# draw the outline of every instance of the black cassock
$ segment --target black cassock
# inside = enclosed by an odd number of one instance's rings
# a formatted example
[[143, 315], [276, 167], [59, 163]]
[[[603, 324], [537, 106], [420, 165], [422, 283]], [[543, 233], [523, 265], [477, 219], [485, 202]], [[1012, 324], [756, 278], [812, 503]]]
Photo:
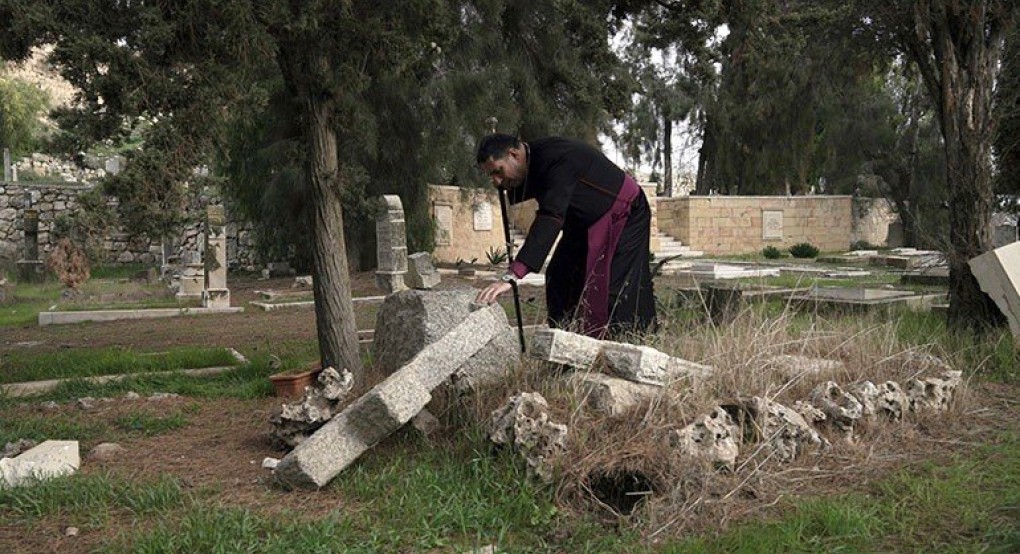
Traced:
[[520, 277], [527, 271], [539, 271], [561, 229], [563, 234], [546, 271], [546, 298], [550, 326], [571, 328], [599, 338], [629, 332], [654, 330], [656, 323], [655, 303], [649, 266], [650, 212], [648, 201], [634, 180], [594, 147], [579, 141], [556, 136], [526, 142], [528, 173], [526, 181], [508, 194], [511, 204], [534, 198], [538, 203], [538, 210], [526, 240], [510, 269]]

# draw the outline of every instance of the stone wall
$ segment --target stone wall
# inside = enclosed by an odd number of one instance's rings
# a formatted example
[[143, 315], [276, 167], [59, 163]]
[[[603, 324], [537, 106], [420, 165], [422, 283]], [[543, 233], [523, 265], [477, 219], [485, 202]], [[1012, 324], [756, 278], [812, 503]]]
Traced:
[[469, 262], [474, 259], [479, 263], [487, 263], [486, 253], [491, 249], [503, 249], [505, 241], [499, 199], [494, 189], [472, 189], [449, 186], [429, 185], [430, 208], [435, 230], [435, 249], [432, 255], [437, 262], [451, 263], [461, 260]]
[[[78, 208], [78, 197], [95, 186], [90, 184], [19, 182], [0, 182], [0, 262], [10, 263], [22, 258], [24, 245], [24, 231], [23, 227], [24, 209], [30, 205], [40, 213], [38, 234], [40, 258], [44, 259], [53, 246], [51, 232], [54, 222], [59, 215], [72, 213]], [[124, 264], [130, 263], [159, 264], [162, 259], [162, 246], [160, 242], [118, 231], [110, 234], [103, 240], [108, 262]], [[256, 262], [250, 224], [230, 222], [228, 212], [227, 239], [228, 267], [255, 270]], [[169, 254], [176, 256], [183, 250], [200, 251], [204, 242], [202, 217], [206, 204], [217, 200], [214, 195], [200, 194], [189, 210], [196, 214], [195, 221], [182, 229]], [[116, 199], [110, 199], [111, 206], [117, 206]]]
[[703, 251], [709, 255], [725, 255], [757, 252], [769, 245], [782, 249], [797, 243], [808, 242], [824, 251], [847, 250], [852, 242], [852, 198], [848, 196], [714, 196], [659, 198], [657, 208], [658, 229], [694, 249]]

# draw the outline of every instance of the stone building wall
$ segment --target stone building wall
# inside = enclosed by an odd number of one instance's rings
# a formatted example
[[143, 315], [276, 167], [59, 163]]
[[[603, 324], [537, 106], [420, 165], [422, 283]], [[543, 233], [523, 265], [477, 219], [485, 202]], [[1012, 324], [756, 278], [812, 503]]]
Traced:
[[505, 243], [502, 216], [498, 197], [494, 189], [472, 189], [449, 186], [429, 185], [430, 209], [434, 224], [435, 234], [435, 249], [432, 255], [437, 262], [453, 263], [461, 259], [468, 262], [474, 259], [479, 263], [487, 262], [486, 253], [491, 249], [503, 249]]
[[[55, 243], [50, 234], [58, 215], [73, 213], [78, 207], [78, 197], [91, 190], [95, 185], [86, 184], [24, 182], [0, 182], [0, 263], [11, 263], [23, 257], [24, 239], [24, 210], [29, 206], [39, 212], [38, 234], [40, 258], [44, 259]], [[135, 237], [122, 231], [109, 233], [103, 242], [109, 263], [124, 263], [159, 264], [162, 259], [162, 243], [143, 237]], [[227, 238], [228, 268], [254, 270], [259, 262], [256, 258], [250, 224], [230, 222], [228, 213]], [[183, 250], [200, 251], [204, 242], [202, 213], [206, 204], [219, 201], [214, 194], [199, 194], [190, 211], [196, 214], [195, 222], [185, 225], [167, 254], [178, 256]], [[111, 199], [111, 205], [116, 206], [116, 199]]]
[[782, 249], [797, 243], [808, 242], [825, 251], [847, 250], [852, 242], [852, 200], [850, 196], [721, 196], [713, 195], [666, 198], [658, 198], [657, 213], [658, 229], [694, 249], [703, 251], [709, 255], [725, 255], [757, 252], [769, 245]]

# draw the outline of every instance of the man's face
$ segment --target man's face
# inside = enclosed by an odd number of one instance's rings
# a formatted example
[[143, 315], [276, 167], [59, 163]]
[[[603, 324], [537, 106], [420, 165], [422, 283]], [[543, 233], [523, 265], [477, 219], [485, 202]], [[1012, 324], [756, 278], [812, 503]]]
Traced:
[[494, 186], [498, 188], [510, 189], [518, 187], [523, 184], [527, 176], [527, 166], [524, 156], [523, 148], [510, 148], [505, 156], [499, 159], [490, 158], [480, 165], [481, 170], [491, 179]]

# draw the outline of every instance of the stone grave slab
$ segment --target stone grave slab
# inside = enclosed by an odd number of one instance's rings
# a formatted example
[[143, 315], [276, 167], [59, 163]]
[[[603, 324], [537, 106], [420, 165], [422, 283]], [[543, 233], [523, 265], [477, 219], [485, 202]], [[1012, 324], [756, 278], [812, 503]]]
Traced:
[[1020, 284], [1020, 242], [1016, 242], [985, 253], [971, 259], [968, 263], [982, 291], [989, 295], [1006, 317], [1013, 335], [1020, 336], [1020, 295], [1017, 288]]
[[0, 458], [0, 488], [12, 488], [29, 484], [36, 480], [47, 479], [72, 474], [80, 468], [80, 457], [78, 441], [68, 441], [48, 440], [13, 458]]

